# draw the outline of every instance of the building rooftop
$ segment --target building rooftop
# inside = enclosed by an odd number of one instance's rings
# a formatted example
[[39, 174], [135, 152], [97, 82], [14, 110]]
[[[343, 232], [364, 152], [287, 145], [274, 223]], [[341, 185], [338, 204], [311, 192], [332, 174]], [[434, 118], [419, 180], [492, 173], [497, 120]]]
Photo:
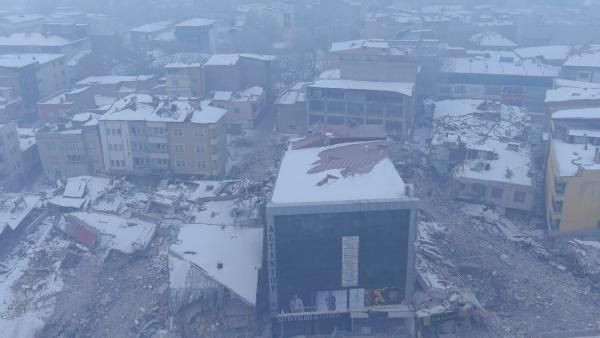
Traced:
[[589, 88], [567, 87], [558, 87], [560, 88], [550, 89], [546, 91], [545, 102], [563, 102], [581, 100], [600, 100], [600, 88]]
[[579, 173], [579, 170], [600, 170], [600, 163], [596, 163], [594, 160], [596, 153], [597, 146], [581, 144], [573, 144], [567, 143], [559, 139], [553, 139], [551, 148], [554, 153], [557, 164], [558, 175], [562, 177], [575, 176]]
[[184, 63], [186, 62], [171, 62], [173, 63], [169, 63], [164, 66], [165, 68], [176, 69], [195, 68], [202, 67], [202, 63], [196, 62]]
[[552, 114], [552, 119], [600, 119], [600, 108], [580, 108], [578, 109], [570, 109], [557, 111]]
[[222, 91], [215, 91], [213, 95], [213, 100], [218, 101], [245, 102], [254, 102], [258, 100], [262, 96], [264, 92], [263, 88], [258, 86], [253, 86], [241, 91], [236, 92]]
[[311, 131], [308, 135], [291, 141], [290, 144], [290, 149], [297, 149], [313, 147], [319, 147], [342, 142], [370, 141], [375, 140], [384, 140], [387, 136], [384, 125], [380, 124], [368, 124], [350, 125], [346, 124], [340, 125], [329, 125], [325, 124], [318, 127], [318, 129]]
[[396, 43], [392, 40], [374, 39], [363, 39], [359, 40], [354, 40], [338, 42], [333, 43], [329, 51], [332, 53], [344, 52], [358, 50], [362, 51], [367, 50], [379, 50], [379, 54], [394, 55], [410, 55], [414, 53], [414, 47], [403, 45]]
[[[208, 276], [240, 297], [248, 303], [254, 305], [256, 300], [259, 271], [262, 265], [262, 246], [263, 233], [262, 228], [248, 228], [229, 226], [198, 224], [186, 224], [181, 227], [176, 244], [171, 245], [170, 250], [173, 255], [198, 267]], [[182, 267], [177, 261], [170, 265], [170, 282], [172, 288], [184, 288], [188, 277], [188, 269], [184, 263]]]
[[234, 65], [238, 62], [240, 58], [248, 58], [263, 61], [272, 61], [276, 59], [276, 57], [272, 55], [259, 54], [247, 53], [235, 53], [231, 54], [214, 54], [206, 61], [205, 66], [229, 66]]
[[506, 38], [500, 34], [496, 32], [490, 31], [479, 33], [472, 36], [470, 40], [475, 43], [482, 47], [504, 47], [511, 48], [518, 47], [516, 43]]
[[117, 85], [125, 82], [146, 81], [151, 79], [155, 76], [151, 75], [135, 75], [131, 76], [125, 75], [104, 75], [100, 76], [91, 76], [84, 79], [76, 83], [79, 86], [104, 85]]
[[275, 104], [290, 105], [298, 103], [302, 103], [306, 101], [306, 97], [305, 88], [308, 83], [299, 81], [295, 83], [289, 88], [284, 91], [277, 99]]
[[200, 27], [209, 26], [213, 25], [215, 21], [210, 19], [200, 18], [194, 18], [182, 22], [176, 25], [176, 27]]
[[564, 66], [579, 67], [585, 67], [600, 68], [600, 51], [590, 51], [588, 52], [584, 52], [577, 54], [572, 55], [565, 61]]
[[524, 59], [542, 58], [548, 61], [563, 61], [567, 59], [570, 52], [571, 48], [570, 46], [560, 45], [548, 45], [546, 46], [542, 46], [519, 48], [515, 49], [515, 53], [520, 57]]
[[18, 228], [26, 217], [38, 204], [40, 200], [39, 196], [29, 195], [20, 195], [3, 193], [0, 197], [0, 235], [8, 228], [14, 230]]
[[309, 87], [318, 88], [340, 89], [351, 90], [381, 91], [398, 93], [407, 96], [412, 96], [413, 94], [414, 83], [410, 82], [381, 82], [369, 81], [347, 80], [339, 80], [319, 79], [310, 84]]
[[272, 204], [293, 204], [356, 201], [401, 199], [406, 198], [404, 183], [387, 154], [385, 143], [381, 141], [341, 144], [325, 147], [288, 150], [283, 158], [271, 201]]
[[2, 19], [8, 22], [13, 24], [17, 24], [36, 21], [40, 21], [45, 19], [45, 16], [37, 14], [23, 14], [19, 15], [13, 15], [3, 16]]
[[49, 35], [47, 36], [40, 33], [15, 33], [8, 36], [0, 36], [0, 46], [29, 46], [52, 47], [60, 47], [68, 45], [72, 43], [73, 41], [54, 35]]
[[53, 54], [31, 53], [24, 54], [6, 54], [0, 55], [0, 67], [13, 68], [19, 68], [27, 66], [35, 63], [44, 64], [57, 60], [65, 56], [62, 54]]
[[172, 22], [170, 21], [157, 21], [159, 22], [155, 22], [142, 25], [131, 29], [132, 32], [144, 33], [148, 33], [159, 32], [167, 29], [171, 26]]
[[533, 60], [525, 59], [527, 60], [502, 59], [479, 57], [461, 57], [459, 58], [449, 58], [444, 60], [441, 68], [441, 72], [450, 73], [472, 74], [493, 75], [527, 76], [544, 77], [557, 77], [560, 71], [559, 67], [552, 66]]

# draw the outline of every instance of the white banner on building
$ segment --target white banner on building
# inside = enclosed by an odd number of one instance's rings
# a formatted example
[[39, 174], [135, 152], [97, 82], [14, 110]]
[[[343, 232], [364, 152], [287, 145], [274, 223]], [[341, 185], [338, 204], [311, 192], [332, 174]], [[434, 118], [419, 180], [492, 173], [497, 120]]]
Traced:
[[359, 251], [359, 236], [346, 236], [342, 238], [342, 270], [341, 283], [342, 287], [352, 287], [358, 285], [358, 273]]

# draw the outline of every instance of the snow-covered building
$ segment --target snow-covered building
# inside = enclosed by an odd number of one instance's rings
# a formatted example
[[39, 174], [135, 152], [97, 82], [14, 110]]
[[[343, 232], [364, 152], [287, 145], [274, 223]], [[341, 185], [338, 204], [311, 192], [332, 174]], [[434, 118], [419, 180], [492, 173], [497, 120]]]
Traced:
[[[442, 63], [440, 71], [440, 80], [437, 86], [437, 98], [442, 99], [484, 99], [501, 101], [502, 103], [527, 107], [531, 113], [543, 113], [544, 108], [545, 91], [553, 87], [553, 79], [559, 76], [560, 68], [549, 65], [537, 60], [527, 59], [523, 60], [516, 56], [509, 56], [492, 52], [487, 56], [461, 57], [446, 58]], [[540, 114], [542, 120], [544, 115]]]
[[552, 233], [560, 233], [576, 231], [597, 229], [600, 223], [600, 108], [581, 108], [556, 111], [552, 115], [552, 137], [550, 143], [546, 175], [546, 211], [548, 230]]
[[487, 31], [475, 34], [471, 37], [470, 41], [474, 44], [476, 48], [487, 50], [512, 50], [517, 47], [516, 43], [498, 33], [493, 31]]
[[571, 80], [596, 83], [600, 83], [600, 50], [591, 50], [587, 51], [577, 51], [572, 54], [569, 57], [562, 66], [562, 77]]
[[556, 66], [562, 66], [569, 56], [572, 47], [564, 45], [547, 45], [543, 46], [528, 47], [518, 48], [514, 50], [515, 54], [524, 59], [538, 59], [542, 60], [546, 63]]
[[204, 75], [204, 89], [207, 96], [214, 91], [240, 91], [255, 86], [262, 87], [269, 97], [274, 81], [274, 66], [275, 56], [258, 54], [242, 53], [234, 54], [216, 54], [210, 57], [204, 65], [203, 69]]
[[[554, 88], [547, 90], [545, 99], [546, 111], [550, 114], [560, 110], [600, 107], [600, 84], [588, 82], [576, 81], [560, 79], [556, 79], [555, 82]], [[550, 115], [548, 117], [548, 123], [551, 119]]]
[[296, 82], [282, 93], [275, 102], [276, 120], [276, 126], [278, 131], [283, 133], [302, 134], [306, 131], [307, 127], [306, 82]]
[[402, 138], [407, 136], [412, 127], [413, 119], [413, 106], [414, 82], [380, 82], [337, 79], [318, 79], [307, 86], [306, 98], [308, 102], [308, 126], [319, 124], [383, 124], [388, 134]]
[[266, 106], [266, 94], [262, 87], [255, 86], [236, 92], [222, 91], [217, 91], [213, 93], [212, 100], [212, 105], [223, 108], [227, 110], [226, 120], [228, 132], [233, 133], [239, 133], [244, 129], [251, 129], [255, 128], [262, 117]]
[[[414, 281], [414, 242], [416, 234], [415, 221], [418, 200], [412, 196], [412, 187], [405, 184], [387, 155], [385, 141], [338, 144], [334, 146], [289, 150], [285, 153], [271, 199], [267, 206], [267, 224], [266, 228], [270, 315], [273, 322], [274, 336], [290, 336], [306, 334], [330, 334], [334, 327], [343, 331], [378, 333], [384, 335], [394, 330], [410, 332], [413, 325], [414, 312], [411, 306]], [[385, 319], [385, 325], [375, 325], [374, 320]]]
[[98, 119], [105, 167], [108, 173], [137, 175], [160, 174], [170, 173], [180, 175], [218, 176], [224, 174], [226, 158], [226, 143], [225, 120], [226, 110], [210, 105], [208, 101], [189, 99], [172, 99], [142, 94], [132, 94], [114, 103], [109, 111]]
[[447, 100], [435, 102], [433, 129], [430, 150], [430, 163], [439, 174], [451, 177], [453, 184], [453, 195], [460, 199], [489, 204], [502, 208], [528, 211], [532, 209], [535, 195], [534, 170], [528, 136], [529, 118], [526, 111], [518, 107], [503, 105], [496, 102], [480, 100], [462, 99], [464, 100]]
[[192, 62], [188, 63], [182, 62], [174, 62], [165, 65], [166, 91], [167, 96], [174, 97], [193, 97], [200, 98], [204, 96], [202, 70], [202, 63], [198, 62]]

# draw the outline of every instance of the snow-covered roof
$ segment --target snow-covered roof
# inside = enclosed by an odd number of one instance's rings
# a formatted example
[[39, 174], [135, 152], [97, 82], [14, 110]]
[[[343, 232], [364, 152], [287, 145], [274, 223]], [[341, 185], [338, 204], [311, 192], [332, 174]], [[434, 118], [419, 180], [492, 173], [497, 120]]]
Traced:
[[471, 41], [477, 44], [482, 47], [516, 47], [517, 44], [510, 40], [504, 37], [500, 34], [496, 32], [490, 31], [478, 33], [471, 37]]
[[47, 36], [40, 33], [15, 33], [8, 36], [0, 36], [0, 46], [29, 46], [52, 47], [60, 47], [65, 46], [72, 43], [73, 41], [54, 35]]
[[236, 64], [240, 58], [248, 58], [257, 60], [262, 61], [272, 61], [276, 59], [276, 57], [272, 55], [261, 54], [247, 53], [235, 53], [231, 54], [214, 54], [206, 61], [205, 66], [228, 66]]
[[88, 181], [86, 177], [78, 177], [76, 178], [72, 178], [68, 180], [63, 194], [64, 197], [73, 198], [82, 198], [86, 191], [87, 181]]
[[468, 159], [456, 166], [452, 174], [456, 178], [470, 179], [484, 181], [499, 182], [527, 186], [533, 186], [533, 176], [531, 172], [532, 166], [530, 149], [523, 147], [519, 147], [518, 150], [509, 150], [509, 142], [503, 142], [496, 140], [486, 140], [485, 147], [497, 155], [495, 160]]
[[263, 95], [264, 91], [262, 87], [257, 86], [253, 86], [241, 91], [236, 92], [222, 91], [215, 91], [212, 99], [216, 101], [246, 102], [251, 102], [256, 101]]
[[36, 14], [21, 14], [19, 15], [13, 15], [3, 16], [2, 19], [10, 23], [15, 24], [26, 23], [24, 22], [40, 21], [46, 18], [42, 15]]
[[0, 196], [0, 235], [8, 228], [14, 230], [21, 225], [21, 223], [34, 207], [38, 206], [40, 199], [38, 196], [30, 195], [20, 195], [4, 193]]
[[[92, 212], [75, 212], [65, 215], [66, 218], [74, 218], [92, 228], [97, 232], [98, 237], [96, 242], [100, 247], [119, 251], [126, 254], [131, 254], [147, 247], [154, 236], [157, 225], [153, 223], [139, 219], [128, 219], [116, 215]], [[65, 229], [65, 225], [61, 225], [61, 229]]]
[[600, 119], [600, 108], [580, 108], [578, 109], [569, 109], [557, 111], [552, 114], [552, 119]]
[[410, 82], [382, 82], [368, 81], [346, 80], [339, 80], [319, 79], [310, 84], [309, 87], [320, 88], [355, 90], [378, 91], [382, 91], [399, 93], [406, 96], [412, 96], [413, 94], [414, 83]]
[[[71, 177], [67, 179], [67, 183], [63, 194], [50, 198], [48, 202], [53, 205], [60, 207], [73, 208], [81, 208], [84, 204], [93, 202], [112, 187], [110, 179], [102, 177], [86, 176], [79, 176], [77, 177]], [[80, 128], [75, 130], [81, 132]]]
[[411, 55], [414, 51], [414, 47], [403, 45], [395, 45], [393, 41], [380, 39], [362, 39], [360, 40], [354, 40], [338, 42], [333, 43], [329, 51], [332, 53], [336, 53], [357, 50], [364, 50], [368, 49], [373, 50], [380, 50], [380, 54], [399, 55]]
[[131, 29], [132, 32], [147, 33], [159, 32], [167, 29], [171, 26], [172, 22], [170, 21], [157, 21], [159, 22], [155, 22], [142, 25]]
[[[256, 304], [258, 276], [262, 263], [262, 245], [263, 233], [262, 228], [244, 228], [240, 227], [197, 224], [186, 224], [181, 227], [176, 244], [171, 245], [170, 251], [176, 255], [198, 267], [210, 277], [239, 296], [250, 304]], [[187, 273], [175, 274], [171, 271], [171, 287], [184, 287], [186, 283]]]
[[519, 48], [515, 49], [515, 53], [524, 59], [543, 58], [548, 61], [563, 61], [567, 59], [570, 52], [571, 48], [570, 46], [562, 45], [545, 45], [547, 46], [542, 46]]
[[395, 199], [401, 199], [406, 197], [404, 183], [385, 151], [385, 143], [379, 141], [358, 143], [342, 144], [326, 147], [289, 150], [285, 153], [271, 200], [272, 204], [320, 203], [326, 202], [357, 201]]
[[324, 71], [320, 74], [319, 75], [319, 79], [341, 79], [341, 73], [340, 69], [330, 69]]
[[579, 67], [583, 67], [600, 68], [600, 51], [590, 51], [588, 52], [584, 52], [577, 54], [572, 55], [565, 61], [564, 66]]
[[580, 169], [589, 170], [600, 170], [600, 164], [595, 162], [594, 159], [596, 151], [596, 147], [591, 145], [587, 145], [587, 150], [585, 144], [573, 144], [567, 143], [559, 139], [552, 139], [551, 149], [554, 153], [554, 157], [557, 163], [557, 170], [560, 177], [576, 176]]
[[101, 85], [117, 85], [124, 82], [146, 81], [153, 78], [153, 75], [135, 75], [131, 76], [125, 75], [102, 75], [100, 76], [91, 76], [84, 79], [76, 83], [80, 86]]
[[19, 142], [21, 152], [23, 152], [27, 150], [33, 146], [36, 145], [35, 130], [36, 129], [28, 128], [18, 128]]
[[550, 89], [546, 91], [545, 102], [563, 102], [581, 100], [600, 100], [600, 88], [587, 88], [565, 87], [560, 87], [555, 89]]
[[555, 86], [556, 88], [561, 87], [583, 88], [589, 88], [600, 89], [600, 83], [596, 83], [581, 81], [577, 81], [562, 79], [558, 79], [558, 78], [554, 80]]
[[451, 73], [472, 74], [502, 75], [521, 76], [552, 77], [557, 77], [561, 68], [548, 65], [528, 59], [524, 60], [508, 60], [505, 62], [498, 59], [479, 57], [467, 58], [461, 57], [459, 58], [449, 58], [444, 60], [441, 68], [441, 72]]
[[207, 124], [211, 124], [216, 123], [224, 117], [227, 112], [227, 110], [217, 107], [211, 106], [208, 101], [203, 101], [201, 106], [201, 110], [196, 110], [191, 118], [191, 122], [196, 123]]
[[176, 25], [176, 27], [200, 27], [213, 25], [215, 21], [210, 19], [200, 18], [194, 18], [182, 22]]
[[205, 64], [205, 66], [228, 66], [236, 64], [239, 60], [239, 54], [215, 54], [209, 58]]
[[306, 82], [296, 82], [289, 88], [282, 93], [276, 100], [275, 104], [283, 104], [288, 105], [305, 102], [306, 97], [305, 92]]
[[14, 68], [18, 68], [27, 66], [36, 63], [43, 64], [57, 60], [65, 56], [62, 54], [53, 54], [31, 53], [24, 54], [6, 54], [0, 55], [0, 67]]
[[166, 68], [176, 69], [181, 68], [195, 68], [202, 67], [202, 63], [196, 62], [187, 63], [183, 62], [171, 62], [173, 63], [169, 63], [164, 66]]

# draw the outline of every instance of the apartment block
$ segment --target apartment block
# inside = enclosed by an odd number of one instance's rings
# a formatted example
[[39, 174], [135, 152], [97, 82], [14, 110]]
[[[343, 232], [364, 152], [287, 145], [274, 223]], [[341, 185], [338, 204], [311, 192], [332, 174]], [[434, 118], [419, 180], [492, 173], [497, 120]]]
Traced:
[[0, 124], [0, 185], [7, 190], [18, 190], [25, 178], [23, 174], [22, 167], [19, 137], [17, 131], [17, 125], [15, 121], [12, 121], [4, 124]]
[[166, 94], [170, 97], [194, 97], [199, 98], [203, 96], [202, 69], [202, 63], [170, 63], [165, 65], [166, 79]]
[[382, 82], [335, 79], [320, 79], [307, 86], [308, 116], [308, 125], [321, 124], [383, 124], [388, 134], [394, 136], [402, 138], [407, 136], [412, 126], [413, 116], [413, 102], [414, 82]]
[[86, 175], [96, 175], [104, 172], [104, 166], [97, 119], [99, 115], [91, 113], [83, 113], [73, 116], [72, 120], [65, 124], [58, 124], [43, 128], [37, 131], [35, 136], [42, 167], [45, 174], [49, 179], [53, 180], [66, 177], [70, 177]]
[[552, 137], [550, 142], [546, 176], [546, 212], [548, 231], [553, 234], [599, 229], [600, 223], [600, 108], [582, 108], [557, 111], [552, 114]]
[[105, 166], [108, 173], [134, 175], [161, 174], [192, 175], [211, 177], [223, 175], [225, 170], [226, 156], [226, 139], [225, 120], [226, 110], [209, 105], [208, 101], [192, 100], [174, 100], [141, 94], [128, 96], [116, 102], [111, 109], [99, 119], [100, 132]]
[[205, 63], [203, 68], [204, 76], [204, 89], [207, 95], [211, 92], [216, 91], [240, 91], [250, 87], [257, 86], [262, 87], [266, 92], [268, 97], [274, 81], [272, 80], [275, 56], [269, 55], [243, 53], [239, 54], [218, 54], [214, 55]]
[[223, 108], [227, 110], [226, 120], [227, 128], [230, 133], [239, 133], [244, 129], [253, 129], [258, 123], [264, 112], [266, 103], [266, 96], [262, 87], [254, 86], [241, 91], [235, 92], [220, 91], [214, 92], [212, 99], [212, 105]]

